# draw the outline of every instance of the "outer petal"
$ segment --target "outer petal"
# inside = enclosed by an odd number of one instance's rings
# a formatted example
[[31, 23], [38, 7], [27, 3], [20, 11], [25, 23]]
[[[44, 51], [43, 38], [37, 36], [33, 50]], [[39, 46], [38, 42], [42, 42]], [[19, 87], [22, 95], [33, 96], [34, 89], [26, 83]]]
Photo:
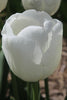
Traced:
[[[61, 22], [57, 20], [54, 20], [56, 24], [54, 26], [52, 30], [52, 35], [53, 33], [52, 38], [52, 40], [49, 48], [46, 53], [43, 54], [42, 64], [43, 68], [43, 73], [44, 73], [42, 78], [44, 78], [48, 76], [49, 76], [49, 72], [50, 74], [54, 72], [58, 65], [61, 57], [62, 47], [62, 42], [63, 30], [63, 26]], [[45, 71], [46, 69], [46, 73], [45, 75]], [[45, 67], [44, 68], [44, 66], [45, 66]]]
[[58, 9], [60, 5], [61, 1], [62, 0], [22, 0], [23, 5], [25, 9], [34, 9], [38, 10], [45, 11], [51, 15], [53, 15], [55, 12], [56, 14], [56, 12]]
[[[32, 61], [33, 57], [34, 57], [33, 54], [35, 46], [35, 42], [34, 42], [30, 40], [24, 40], [23, 38], [21, 39], [16, 37], [9, 39], [11, 38], [7, 39], [4, 39], [6, 37], [3, 37], [3, 41], [2, 40], [3, 45], [2, 43], [2, 48], [8, 63], [11, 69], [17, 76], [26, 81], [38, 81], [36, 80], [40, 79], [40, 77], [42, 73], [40, 65], [34, 63], [34, 61]], [[35, 48], [37, 49], [39, 53], [38, 52], [38, 56], [40, 52], [41, 53], [40, 47], [37, 47], [39, 48]]]
[[[27, 28], [23, 29], [25, 30], [22, 30], [21, 34], [20, 32], [19, 35], [10, 37], [9, 35], [8, 37], [4, 35], [2, 39], [2, 48], [8, 63], [9, 63], [9, 65], [11, 69], [17, 76], [26, 81], [36, 81], [41, 79], [43, 75], [43, 68], [41, 66], [43, 55], [42, 47], [43, 49], [43, 46], [45, 50], [46, 46], [46, 42], [47, 44], [49, 39], [48, 37], [48, 34], [45, 35], [45, 33], [44, 29], [41, 28], [43, 27], [35, 26], [31, 26]], [[42, 41], [43, 36], [44, 38]]]
[[0, 13], [4, 8], [5, 10], [5, 8], [7, 4], [7, 1], [9, 0], [0, 0]]

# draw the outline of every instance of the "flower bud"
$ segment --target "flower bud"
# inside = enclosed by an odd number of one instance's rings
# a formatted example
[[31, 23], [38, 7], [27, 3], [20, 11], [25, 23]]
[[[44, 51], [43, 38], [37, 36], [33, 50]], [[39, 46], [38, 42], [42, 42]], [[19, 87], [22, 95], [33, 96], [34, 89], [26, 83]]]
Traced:
[[7, 1], [9, 0], [0, 0], [0, 12], [5, 9], [5, 8], [7, 4]]
[[59, 8], [61, 1], [62, 0], [22, 0], [22, 3], [25, 9], [35, 9], [41, 11], [45, 11], [49, 14], [52, 15], [56, 13]]
[[15, 75], [22, 79], [26, 81], [33, 82], [38, 81], [38, 80], [47, 78], [50, 75], [55, 71], [59, 63], [61, 57], [62, 45], [63, 26], [60, 21], [56, 19], [52, 19], [46, 12], [41, 12], [34, 10], [28, 10], [22, 13], [17, 13], [13, 15], [9, 18], [7, 19], [5, 24], [1, 33], [2, 35], [2, 48], [5, 56], [10, 68]]

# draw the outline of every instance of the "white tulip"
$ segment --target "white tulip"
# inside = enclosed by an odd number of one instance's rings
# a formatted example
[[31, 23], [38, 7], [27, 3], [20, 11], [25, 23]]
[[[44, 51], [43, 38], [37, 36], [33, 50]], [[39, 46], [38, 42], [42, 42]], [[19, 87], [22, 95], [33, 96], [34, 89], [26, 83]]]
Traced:
[[62, 0], [22, 0], [22, 3], [25, 9], [35, 9], [41, 11], [45, 11], [51, 15], [55, 14], [59, 8], [61, 1]]
[[0, 12], [5, 9], [5, 8], [7, 4], [7, 1], [9, 0], [0, 0]]
[[22, 79], [26, 81], [34, 82], [40, 80], [40, 79], [44, 79], [53, 73], [56, 69], [59, 63], [61, 57], [62, 45], [62, 41], [63, 27], [62, 23], [58, 20], [57, 19], [53, 19], [45, 12], [41, 12], [34, 10], [28, 10], [22, 13], [17, 13], [13, 15], [9, 18], [8, 19], [5, 24], [1, 33], [2, 35], [2, 48], [7, 61], [9, 65], [11, 70], [15, 73], [15, 75]]

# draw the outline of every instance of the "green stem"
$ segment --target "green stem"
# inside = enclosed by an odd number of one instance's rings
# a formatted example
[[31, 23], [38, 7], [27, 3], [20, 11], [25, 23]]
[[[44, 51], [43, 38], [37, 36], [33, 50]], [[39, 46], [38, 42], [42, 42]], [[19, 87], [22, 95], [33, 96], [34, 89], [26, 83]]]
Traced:
[[66, 91], [66, 95], [65, 100], [67, 100], [67, 89]]
[[12, 77], [12, 86], [13, 94], [16, 100], [19, 100], [19, 96], [18, 93], [19, 95], [17, 84], [16, 77], [11, 71]]
[[46, 96], [46, 100], [49, 100], [49, 92], [48, 83], [48, 79], [49, 78], [45, 79], [45, 88]]
[[27, 100], [27, 96], [26, 89], [26, 82], [17, 77], [16, 78], [17, 87], [19, 99], [17, 100]]
[[27, 100], [31, 100], [30, 97], [30, 83], [28, 81], [27, 86]]
[[33, 99], [31, 100], [39, 100], [39, 91], [38, 86], [38, 82], [34, 83], [32, 83], [32, 91]]

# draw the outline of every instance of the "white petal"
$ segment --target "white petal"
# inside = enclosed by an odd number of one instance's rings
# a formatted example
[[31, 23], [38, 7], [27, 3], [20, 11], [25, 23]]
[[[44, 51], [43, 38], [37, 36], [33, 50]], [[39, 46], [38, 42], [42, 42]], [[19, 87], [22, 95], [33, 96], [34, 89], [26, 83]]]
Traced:
[[[45, 72], [46, 69], [46, 73], [44, 73], [44, 75], [43, 78], [45, 78], [46, 76], [49, 76], [49, 73], [52, 74], [58, 66], [58, 65], [60, 61], [60, 58], [61, 58], [61, 52], [62, 52], [62, 35], [63, 35], [63, 26], [61, 22], [56, 20], [57, 23], [56, 23], [56, 25], [53, 27], [53, 29], [52, 29], [52, 40], [49, 48], [45, 54], [43, 54], [43, 57], [42, 60], [43, 62], [42, 63], [43, 66], [45, 66], [45, 67], [43, 67], [44, 72]], [[50, 71], [50, 70], [52, 70]], [[45, 77], [44, 76], [45, 76]]]
[[[49, 30], [49, 27], [46, 33], [46, 28], [40, 27], [40, 26], [30, 26], [23, 29], [18, 35], [18, 36], [25, 38], [25, 39], [29, 39], [35, 41], [35, 42], [40, 45], [40, 48], [43, 50], [44, 49], [44, 52], [46, 52], [47, 49], [48, 49], [49, 46], [48, 44], [50, 44], [49, 41], [51, 41], [51, 39], [48, 38], [51, 38], [50, 34], [53, 34], [51, 33], [51, 30], [49, 32], [48, 31]], [[48, 33], [47, 32], [48, 32]]]
[[28, 26], [34, 25], [39, 26], [40, 24], [37, 20], [30, 18], [27, 17], [29, 16], [22, 16], [22, 18], [16, 19], [11, 25], [12, 28], [14, 32], [14, 34], [18, 34], [21, 30]]
[[60, 20], [54, 19], [55, 23], [56, 23], [53, 28], [54, 34], [57, 35], [61, 35], [62, 37], [63, 33], [63, 26], [62, 22], [58, 21]]
[[10, 36], [14, 35], [13, 32], [13, 31], [9, 23], [7, 23], [7, 20], [6, 22], [1, 33], [2, 37], [4, 35]]
[[35, 64], [40, 64], [42, 59], [42, 55], [43, 57], [42, 52], [40, 47], [37, 43], [34, 49], [33, 56], [33, 60]]

